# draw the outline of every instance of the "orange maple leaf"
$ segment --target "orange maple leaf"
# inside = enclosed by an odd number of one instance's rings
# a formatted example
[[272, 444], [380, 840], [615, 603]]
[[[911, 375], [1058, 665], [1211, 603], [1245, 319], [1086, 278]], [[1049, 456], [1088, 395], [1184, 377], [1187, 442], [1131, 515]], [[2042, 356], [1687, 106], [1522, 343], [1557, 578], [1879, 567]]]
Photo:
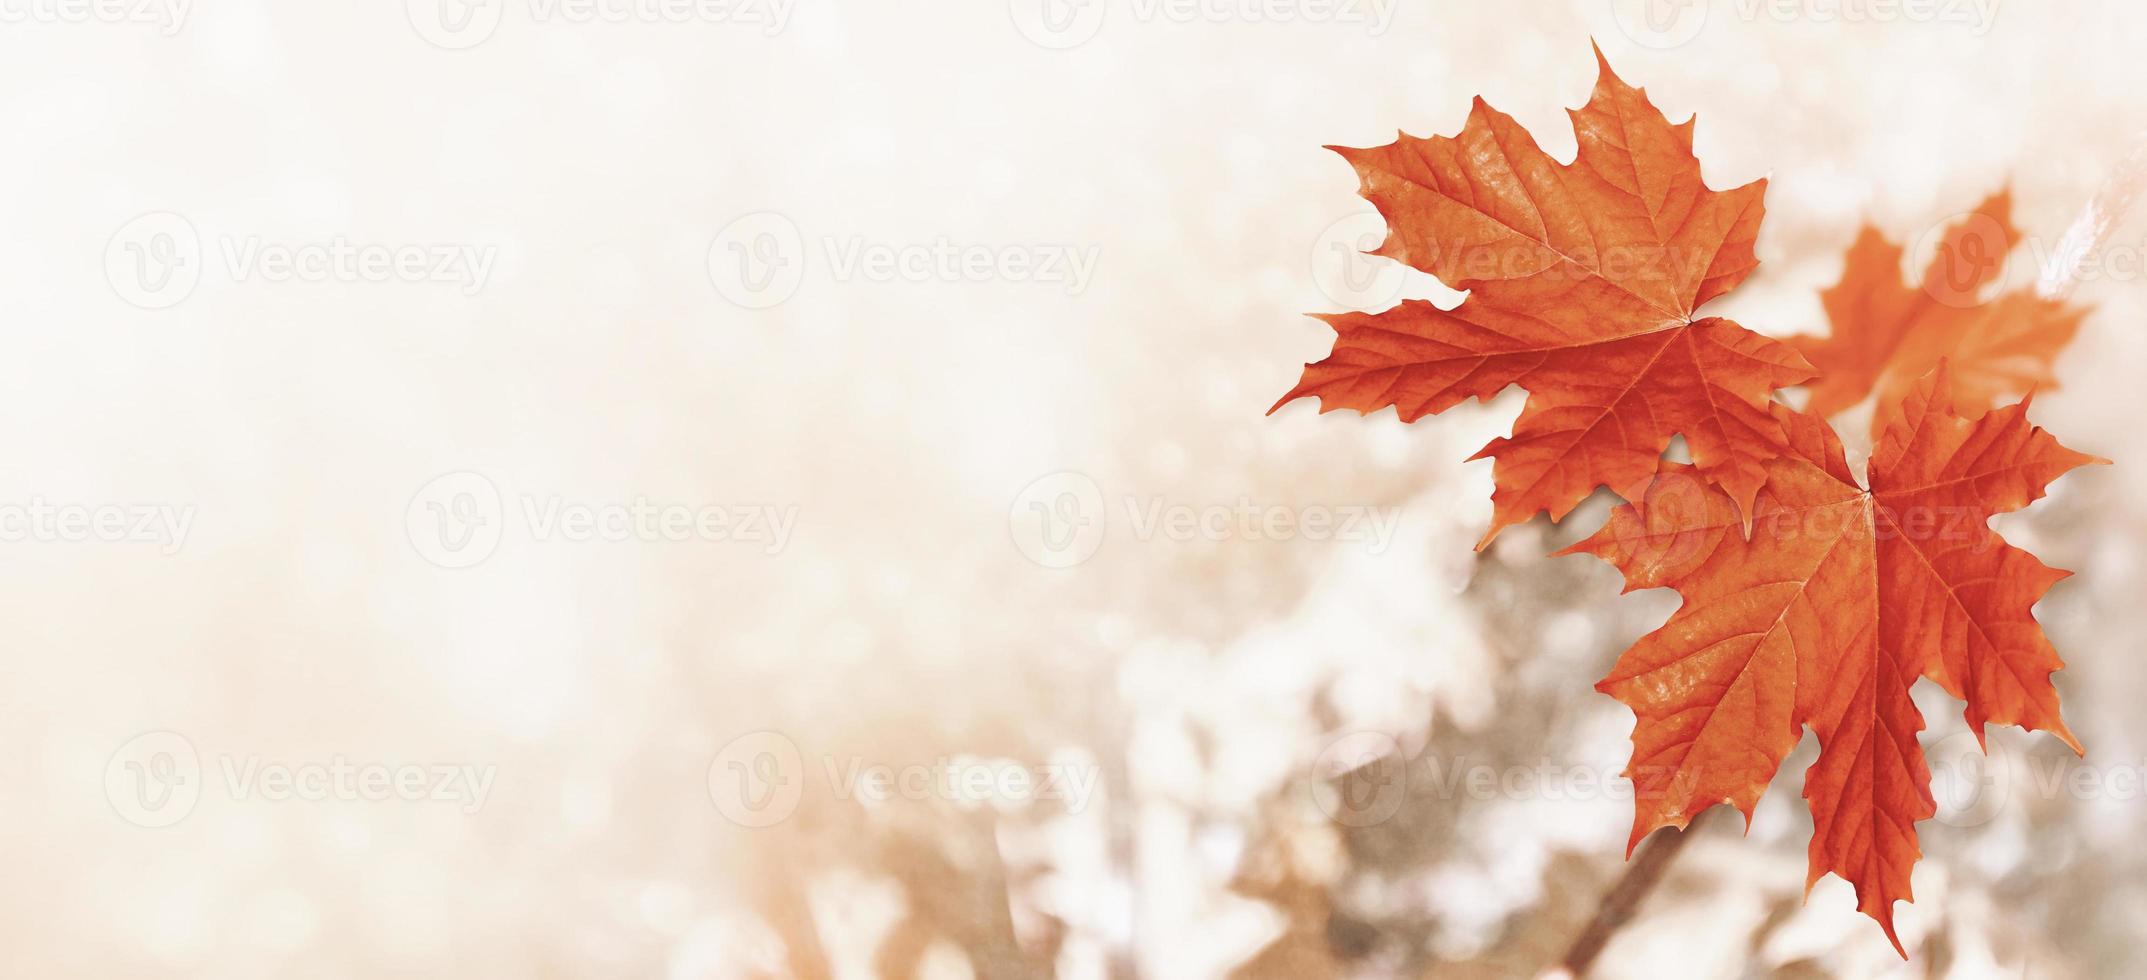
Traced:
[[1832, 327], [1830, 336], [1801, 335], [1788, 339], [1822, 374], [1810, 387], [1809, 409], [1825, 416], [1834, 414], [1878, 393], [1872, 426], [1874, 436], [1889, 426], [1907, 390], [1943, 358], [1951, 364], [1956, 401], [1967, 411], [1985, 410], [2002, 398], [2056, 385], [2052, 367], [2056, 355], [2074, 337], [2086, 310], [2021, 289], [1985, 296], [2020, 236], [2010, 221], [2010, 194], [2001, 191], [1943, 231], [1920, 282], [1912, 286], [1901, 279], [1902, 249], [1867, 225], [1847, 253], [1841, 281], [1821, 295]]
[[1414, 300], [1382, 313], [1323, 315], [1339, 336], [1327, 359], [1307, 365], [1300, 383], [1275, 405], [1317, 395], [1322, 412], [1351, 407], [1365, 414], [1392, 405], [1405, 423], [1518, 384], [1530, 394], [1510, 437], [1495, 440], [1472, 458], [1494, 457], [1494, 520], [1483, 541], [1543, 510], [1559, 520], [1599, 486], [1638, 492], [1652, 477], [1671, 437], [1684, 435], [1699, 473], [1747, 511], [1783, 438], [1768, 408], [1773, 390], [1806, 381], [1814, 372], [1795, 350], [1719, 317], [1695, 318], [1696, 308], [1735, 287], [1757, 266], [1752, 247], [1762, 218], [1764, 179], [1724, 192], [1707, 188], [1692, 150], [1692, 121], [1673, 125], [1637, 90], [1616, 77], [1598, 49], [1599, 77], [1589, 103], [1572, 112], [1578, 148], [1574, 163], [1560, 163], [1541, 150], [1519, 123], [1478, 99], [1458, 137], [1400, 138], [1376, 149], [1335, 148], [1359, 173], [1362, 193], [1386, 217], [1390, 235], [1374, 254], [1402, 261], [1470, 294], [1452, 311]]
[[1616, 564], [1631, 589], [1671, 586], [1685, 601], [1668, 622], [1626, 651], [1598, 687], [1632, 707], [1637, 717], [1628, 776], [1635, 784], [1634, 844], [1660, 826], [1682, 826], [1707, 807], [1727, 801], [1751, 819], [1753, 808], [1805, 725], [1816, 731], [1822, 751], [1804, 779], [1815, 830], [1809, 850], [1809, 884], [1830, 871], [1854, 884], [1860, 904], [1901, 950], [1892, 922], [1893, 902], [1910, 899], [1910, 870], [1920, 855], [1914, 824], [1935, 812], [1918, 732], [1925, 726], [1908, 693], [1917, 676], [1928, 677], [1965, 702], [1967, 722], [1980, 738], [1988, 721], [2050, 732], [2081, 751], [2062, 721], [2049, 675], [2063, 665], [2031, 614], [2032, 605], [2065, 574], [2008, 545], [1986, 525], [1991, 516], [2025, 507], [2059, 474], [2097, 459], [2069, 450], [2027, 420], [2025, 402], [1968, 420], [1954, 412], [1949, 371], [1943, 364], [1912, 387], [1872, 454], [1868, 491], [1848, 471], [1840, 441], [1820, 417], [1775, 406], [1791, 449], [1769, 464], [1746, 537], [1729, 497], [1672, 463], [1637, 501], [1617, 508], [1601, 531], [1561, 553], [1588, 552]]

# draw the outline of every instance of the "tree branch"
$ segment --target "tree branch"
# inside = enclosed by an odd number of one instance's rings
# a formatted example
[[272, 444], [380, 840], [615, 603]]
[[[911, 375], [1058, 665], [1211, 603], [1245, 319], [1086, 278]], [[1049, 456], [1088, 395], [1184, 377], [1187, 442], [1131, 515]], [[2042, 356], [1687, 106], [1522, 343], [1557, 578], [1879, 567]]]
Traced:
[[1688, 840], [1715, 812], [1710, 809], [1697, 816], [1683, 832], [1664, 827], [1645, 840], [1621, 877], [1604, 897], [1594, 917], [1570, 947], [1563, 962], [1564, 969], [1574, 978], [1584, 978], [1597, 957], [1617, 931], [1634, 918], [1640, 906], [1666, 872], [1670, 863], [1683, 848]]

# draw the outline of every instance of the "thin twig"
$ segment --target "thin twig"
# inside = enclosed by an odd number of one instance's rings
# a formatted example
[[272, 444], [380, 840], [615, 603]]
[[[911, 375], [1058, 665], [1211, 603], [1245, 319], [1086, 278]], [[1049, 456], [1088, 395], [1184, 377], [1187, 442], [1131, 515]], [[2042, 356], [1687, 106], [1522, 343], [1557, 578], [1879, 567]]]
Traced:
[[1705, 823], [1713, 810], [1702, 812], [1683, 832], [1670, 828], [1659, 830], [1645, 840], [1623, 874], [1603, 899], [1594, 917], [1570, 947], [1563, 962], [1566, 972], [1577, 980], [1586, 976], [1594, 961], [1618, 930], [1634, 918], [1640, 906], [1666, 872], [1669, 865], [1695, 831]]

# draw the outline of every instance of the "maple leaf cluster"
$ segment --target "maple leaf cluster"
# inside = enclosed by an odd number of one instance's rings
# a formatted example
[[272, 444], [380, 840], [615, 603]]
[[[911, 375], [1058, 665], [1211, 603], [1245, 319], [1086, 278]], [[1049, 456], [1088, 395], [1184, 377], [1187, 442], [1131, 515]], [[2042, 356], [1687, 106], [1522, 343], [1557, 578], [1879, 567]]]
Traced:
[[[1325, 410], [1394, 408], [1404, 423], [1517, 386], [1528, 394], [1512, 432], [1473, 456], [1493, 459], [1494, 518], [1481, 544], [1541, 511], [1558, 521], [1602, 486], [1625, 499], [1598, 532], [1563, 552], [1594, 554], [1621, 570], [1628, 589], [1673, 587], [1684, 602], [1665, 625], [1632, 645], [1597, 686], [1635, 711], [1633, 843], [1725, 802], [1747, 817], [1807, 726], [1822, 747], [1804, 782], [1813, 823], [1808, 884], [1830, 872], [1844, 877], [1899, 951], [1892, 905], [1911, 898], [1909, 873], [1921, 854], [1914, 825], [1935, 812], [1910, 686], [1923, 676], [1961, 700], [1978, 739], [1990, 721], [2049, 732], [2081, 751], [2061, 719], [2050, 674], [2063, 665], [2030, 610], [2064, 573], [2005, 543], [1987, 521], [2035, 501], [2057, 476], [2096, 459], [2070, 450], [2027, 421], [2028, 402], [1993, 409], [2000, 399], [2052, 385], [2051, 363], [2085, 312], [2027, 291], [1989, 294], [2017, 237], [2002, 193], [1942, 232], [1920, 283], [1901, 281], [1902, 249], [1867, 228], [1849, 251], [1842, 280], [1822, 296], [1834, 333], [1782, 342], [1697, 310], [1752, 273], [1765, 180], [1718, 192], [1703, 183], [1689, 122], [1672, 124], [1597, 53], [1600, 73], [1588, 104], [1571, 112], [1578, 148], [1572, 164], [1552, 159], [1515, 120], [1477, 99], [1459, 134], [1340, 149], [1390, 228], [1376, 255], [1409, 264], [1468, 294], [1451, 310], [1413, 299], [1385, 312], [1328, 314], [1336, 343], [1275, 406], [1309, 395]], [[1876, 397], [1867, 481], [1858, 481], [1828, 416]], [[1810, 396], [1801, 412], [1776, 399], [1777, 390], [1803, 385]], [[1688, 444], [1690, 465], [1663, 459], [1675, 436]]]

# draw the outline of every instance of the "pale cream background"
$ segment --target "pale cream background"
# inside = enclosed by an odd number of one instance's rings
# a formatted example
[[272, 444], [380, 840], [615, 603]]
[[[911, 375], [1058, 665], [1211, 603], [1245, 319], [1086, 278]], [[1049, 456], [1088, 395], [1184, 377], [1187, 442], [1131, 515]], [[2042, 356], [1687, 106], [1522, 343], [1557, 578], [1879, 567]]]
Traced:
[[[1779, 22], [1718, 1], [1691, 42], [1663, 50], [1634, 43], [1605, 2], [1402, 2], [1391, 24], [1148, 20], [1114, 0], [1092, 40], [1055, 51], [1022, 36], [1026, 4], [798, 0], [786, 24], [536, 23], [521, 3], [475, 48], [429, 45], [401, 4], [216, 1], [190, 11], [177, 33], [113, 23], [0, 23], [0, 331], [0, 502], [193, 507], [184, 543], [17, 541], [2, 546], [0, 973], [12, 976], [756, 976], [810, 970], [865, 977], [901, 915], [930, 976], [1020, 976], [1018, 945], [1066, 976], [1526, 976], [1557, 955], [1618, 868], [1629, 805], [1614, 799], [1409, 800], [1408, 819], [1338, 831], [1314, 803], [1323, 750], [1348, 732], [1384, 733], [1437, 761], [1617, 771], [1631, 716], [1589, 688], [1614, 654], [1672, 608], [1665, 595], [1620, 598], [1607, 568], [1542, 555], [1599, 518], [1515, 530], [1481, 561], [1467, 551], [1488, 514], [1488, 464], [1460, 462], [1518, 409], [1511, 398], [1420, 423], [1266, 408], [1328, 340], [1302, 312], [1338, 308], [1323, 230], [1365, 210], [1346, 165], [1318, 147], [1453, 130], [1480, 93], [1563, 157], [1594, 71], [1589, 36], [1674, 118], [1699, 112], [1698, 149], [1716, 186], [1771, 176], [1760, 274], [1724, 307], [1759, 331], [1806, 332], [1859, 220], [1910, 240], [2009, 181], [2028, 232], [2051, 244], [2147, 128], [2147, 11], [2132, 3], [2006, 2], [1988, 24]], [[1835, 880], [1801, 906], [1805, 746], [1743, 839], [1719, 825], [1602, 961], [1603, 976], [2101, 977], [2139, 972], [2147, 798], [2010, 796], [1973, 820], [1927, 824], [1902, 965]], [[2077, 577], [2045, 603], [2069, 717], [2099, 766], [2147, 764], [2141, 667], [2143, 298], [2138, 264], [2077, 294], [2098, 306], [2036, 418], [2116, 466], [2074, 476], [2007, 531]], [[1077, 813], [1034, 807], [1000, 820], [934, 800], [872, 808], [811, 795], [776, 828], [738, 827], [712, 801], [707, 774], [732, 739], [766, 729], [799, 748], [804, 783], [827, 789], [827, 763], [906, 766], [962, 753], [1074, 767], [1103, 781]], [[493, 279], [472, 296], [450, 284], [233, 281], [214, 251], [222, 241], [308, 242], [496, 247]], [[796, 508], [788, 543], [533, 541], [516, 502], [549, 498]], [[298, 764], [494, 766], [484, 802], [234, 799], [221, 761]], [[825, 243], [926, 244], [1094, 249], [1091, 283], [837, 280]], [[1145, 505], [1400, 508], [1392, 542], [1138, 539], [1123, 501]], [[430, 479], [478, 471], [507, 498], [499, 549], [471, 569], [436, 568], [413, 544], [406, 510]], [[182, 214], [205, 242], [203, 281], [169, 310], [133, 307], [109, 283], [107, 245], [149, 212]], [[709, 246], [734, 218], [768, 210], [800, 229], [804, 279], [785, 303], [742, 309], [710, 283]], [[1024, 487], [1062, 470], [1086, 475], [1110, 507], [1095, 556], [1071, 569], [1041, 568], [1022, 551]], [[130, 823], [122, 746], [164, 730], [197, 753], [199, 803], [170, 828]], [[2022, 773], [2059, 760], [2047, 738], [1994, 736]], [[1961, 730], [1957, 706], [1927, 696], [1932, 745]], [[2138, 259], [2147, 223], [2135, 214], [2110, 239]]]

